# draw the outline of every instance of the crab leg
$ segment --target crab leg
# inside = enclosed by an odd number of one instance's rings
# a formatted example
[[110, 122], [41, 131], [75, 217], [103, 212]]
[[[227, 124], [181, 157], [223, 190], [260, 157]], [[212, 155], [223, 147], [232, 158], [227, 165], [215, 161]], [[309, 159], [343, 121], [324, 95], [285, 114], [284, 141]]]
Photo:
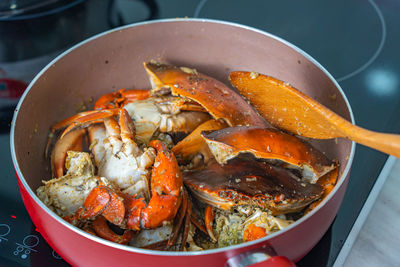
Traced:
[[121, 89], [119, 91], [104, 95], [98, 99], [95, 105], [94, 110], [90, 111], [81, 112], [59, 122], [55, 124], [51, 127], [48, 140], [46, 145], [45, 152], [45, 156], [47, 159], [49, 149], [51, 144], [51, 140], [54, 136], [55, 131], [68, 126], [68, 127], [61, 136], [60, 139], [61, 139], [69, 132], [78, 127], [85, 127], [92, 124], [97, 123], [101, 123], [104, 118], [112, 116], [117, 114], [119, 108], [123, 106], [127, 103], [148, 98], [150, 95], [150, 90], [129, 90]]
[[134, 237], [136, 233], [134, 231], [130, 230], [125, 230], [123, 234], [121, 235], [116, 234], [115, 232], [110, 229], [105, 218], [102, 216], [98, 216], [93, 222], [93, 230], [95, 231], [96, 235], [110, 241], [121, 244], [126, 244]]
[[97, 110], [87, 111], [81, 112], [65, 119], [53, 125], [50, 130], [49, 138], [48, 142], [46, 146], [46, 156], [50, 144], [49, 140], [54, 136], [55, 131], [63, 128], [68, 127], [68, 132], [66, 129], [60, 139], [64, 136], [69, 132], [73, 130], [79, 126], [86, 126], [97, 122], [101, 122], [101, 119], [115, 115], [119, 109], [109, 109], [107, 110], [100, 110], [102, 111]]
[[188, 202], [188, 198], [186, 190], [184, 190], [183, 193], [182, 205], [181, 205], [179, 210], [178, 213], [178, 220], [175, 224], [170, 237], [168, 241], [167, 246], [169, 248], [175, 244], [178, 236], [179, 230], [180, 230], [184, 219], [187, 212]]
[[65, 166], [65, 162], [67, 155], [67, 151], [73, 150], [74, 151], [82, 151], [83, 141], [83, 136], [85, 133], [85, 129], [80, 129], [71, 132], [65, 136], [65, 138], [58, 140], [55, 145], [51, 155], [51, 165], [53, 174], [56, 178], [60, 177], [64, 175]]
[[135, 130], [133, 124], [133, 122], [128, 113], [125, 109], [121, 109], [119, 113], [119, 123], [121, 130], [120, 136], [124, 143], [125, 142], [131, 142], [134, 140]]
[[101, 213], [106, 207], [111, 199], [110, 192], [110, 190], [105, 186], [98, 186], [91, 190], [87, 197], [86, 198], [84, 204], [84, 208], [80, 210], [76, 213], [80, 214], [80, 217], [83, 219], [90, 218], [95, 216]]
[[70, 132], [78, 128], [84, 128], [90, 125], [103, 122], [104, 118], [116, 115], [120, 109], [110, 109], [108, 110], [99, 110], [87, 111], [79, 113], [61, 121], [57, 123], [52, 126], [48, 138], [45, 150], [45, 157], [48, 158], [48, 153], [51, 143], [52, 138], [54, 137], [54, 133], [58, 130], [67, 127], [62, 134], [59, 139], [61, 139]]
[[115, 92], [110, 93], [102, 96], [97, 100], [95, 104], [94, 109], [99, 110], [97, 109], [102, 109], [119, 108], [123, 106], [127, 103], [139, 100], [147, 99], [150, 95], [150, 91], [148, 90], [133, 90], [135, 89], [129, 90], [122, 89]]
[[172, 114], [176, 113], [182, 110], [189, 111], [193, 111], [208, 112], [198, 103], [193, 101], [186, 98], [177, 97], [173, 96], [164, 96], [160, 97], [155, 97], [156, 103], [163, 113], [167, 113]]
[[191, 222], [201, 231], [207, 235], [208, 234], [207, 230], [206, 230], [204, 225], [194, 216], [192, 214], [191, 218]]
[[214, 212], [212, 207], [211, 206], [207, 206], [205, 209], [205, 224], [207, 232], [214, 243], [218, 241], [217, 240], [214, 235], [213, 232], [213, 228]]
[[184, 228], [180, 249], [182, 252], [185, 247], [188, 237], [190, 227], [192, 210], [192, 202], [189, 200], [186, 214]]
[[61, 121], [57, 123], [52, 126], [50, 131], [51, 133], [55, 132], [55, 131], [68, 126], [73, 122], [79, 118], [84, 117], [93, 113], [97, 113], [97, 111], [85, 111], [76, 114]]
[[55, 124], [51, 127], [48, 137], [45, 149], [45, 157], [48, 158], [48, 154], [51, 144], [52, 138], [56, 137], [55, 136], [55, 132], [60, 129], [66, 127], [72, 123], [75, 120], [80, 117], [86, 116], [87, 115], [93, 112], [94, 111], [85, 111], [87, 112], [82, 112], [74, 115]]
[[118, 110], [119, 119], [118, 123], [113, 117], [106, 117], [104, 120], [104, 124], [109, 137], [109, 142], [113, 145], [114, 153], [118, 153], [124, 145], [124, 151], [126, 155], [132, 154], [136, 154], [138, 152], [138, 148], [134, 140], [135, 130], [131, 119], [128, 113], [125, 109], [122, 108]]
[[162, 251], [167, 250], [167, 246], [168, 240], [163, 240], [146, 246], [140, 247], [143, 249], [158, 250]]
[[98, 236], [97, 235], [95, 231], [92, 226], [93, 225], [88, 225], [88, 223], [86, 223], [85, 226], [82, 227], [82, 231], [83, 230], [88, 233], [94, 236]]
[[165, 145], [160, 140], [154, 140], [150, 142], [150, 146], [154, 147], [157, 151], [157, 155], [152, 172], [151, 181], [151, 190], [152, 196], [147, 207], [143, 209], [141, 223], [144, 228], [155, 228], [161, 226], [163, 222], [172, 220], [175, 216], [179, 208], [181, 200], [181, 193], [183, 185], [182, 177], [176, 159], [172, 152], [169, 152]]
[[[116, 115], [120, 113], [120, 109], [118, 108], [114, 108], [116, 109], [95, 110], [93, 111], [80, 113], [65, 120], [54, 126], [53, 127], [57, 126], [57, 127], [61, 128], [67, 126], [68, 126], [64, 131], [61, 136], [60, 139], [64, 137], [67, 133], [77, 128], [84, 128], [95, 123], [99, 123], [103, 122], [104, 119]], [[77, 115], [81, 114], [81, 116], [77, 116]]]
[[125, 217], [125, 210], [124, 199], [120, 196], [114, 192], [110, 192], [110, 196], [111, 198], [108, 204], [105, 208], [102, 213], [102, 216], [110, 222], [116, 225], [122, 225], [123, 222]]
[[185, 102], [178, 105], [181, 110], [189, 111], [193, 111], [206, 112], [206, 111], [202, 106], [197, 103], [193, 102]]

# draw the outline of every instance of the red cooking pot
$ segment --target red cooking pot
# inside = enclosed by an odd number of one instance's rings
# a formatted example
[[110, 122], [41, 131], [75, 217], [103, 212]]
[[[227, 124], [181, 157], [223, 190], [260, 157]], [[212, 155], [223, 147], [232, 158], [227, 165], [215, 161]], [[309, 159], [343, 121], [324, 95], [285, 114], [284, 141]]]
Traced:
[[[89, 266], [126, 266], [205, 266], [222, 266], [226, 264], [249, 263], [253, 259], [265, 258], [264, 254], [273, 251], [294, 261], [298, 261], [309, 252], [324, 234], [332, 222], [340, 206], [346, 189], [355, 146], [353, 142], [346, 140], [311, 140], [313, 144], [330, 157], [340, 161], [340, 178], [335, 188], [318, 207], [285, 229], [258, 240], [229, 247], [198, 252], [176, 252], [154, 251], [116, 244], [91, 235], [69, 224], [44, 205], [35, 194], [42, 181], [50, 179], [49, 165], [43, 156], [47, 136], [51, 125], [75, 113], [82, 104], [91, 105], [90, 100], [116, 89], [125, 88], [149, 89], [150, 84], [142, 63], [154, 59], [174, 65], [191, 67], [228, 84], [228, 74], [235, 70], [255, 71], [273, 76], [290, 83], [348, 120], [354, 121], [348, 101], [340, 87], [331, 75], [315, 60], [293, 45], [275, 36], [256, 29], [232, 23], [213, 20], [195, 19], [169, 19], [136, 24], [120, 28], [101, 34], [79, 44], [59, 56], [37, 75], [23, 95], [15, 112], [11, 132], [11, 147], [13, 160], [23, 201], [36, 227], [56, 252], [72, 265]], [[273, 263], [282, 258], [273, 258]]]

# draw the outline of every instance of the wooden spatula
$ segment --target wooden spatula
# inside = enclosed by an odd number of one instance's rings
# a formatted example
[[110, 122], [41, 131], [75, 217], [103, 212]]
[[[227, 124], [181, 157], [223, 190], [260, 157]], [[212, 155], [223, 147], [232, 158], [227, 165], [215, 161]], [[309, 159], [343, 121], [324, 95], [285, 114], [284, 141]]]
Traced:
[[346, 138], [356, 142], [394, 156], [400, 158], [400, 135], [380, 133], [367, 130], [354, 125], [303, 93], [283, 82], [271, 77], [252, 72], [237, 71], [231, 73], [229, 77], [232, 84], [243, 96], [247, 98], [250, 102], [266, 120], [274, 126], [281, 129], [286, 130], [301, 136], [319, 139], [328, 139], [340, 137]]

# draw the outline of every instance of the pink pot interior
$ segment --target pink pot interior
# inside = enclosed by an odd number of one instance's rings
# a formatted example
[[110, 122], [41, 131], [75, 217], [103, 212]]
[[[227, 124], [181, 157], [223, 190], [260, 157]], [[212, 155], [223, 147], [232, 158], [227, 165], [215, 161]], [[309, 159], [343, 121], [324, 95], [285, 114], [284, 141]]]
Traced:
[[[50, 179], [49, 164], [44, 158], [44, 150], [50, 126], [55, 123], [77, 112], [84, 105], [91, 109], [94, 100], [104, 94], [122, 88], [133, 88], [142, 89], [149, 88], [150, 84], [143, 67], [143, 62], [153, 59], [175, 65], [191, 67], [229, 84], [227, 77], [230, 72], [236, 70], [257, 71], [284, 80], [349, 120], [350, 114], [343, 97], [331, 79], [307, 57], [290, 46], [272, 37], [259, 32], [235, 25], [212, 21], [186, 20], [174, 20], [138, 25], [111, 32], [89, 41], [70, 51], [45, 70], [32, 84], [20, 107], [15, 123], [14, 140], [15, 155], [21, 172], [34, 193], [42, 181]], [[345, 169], [351, 149], [351, 141], [339, 139], [336, 144], [334, 140], [312, 142], [331, 158], [339, 160], [341, 173]]]

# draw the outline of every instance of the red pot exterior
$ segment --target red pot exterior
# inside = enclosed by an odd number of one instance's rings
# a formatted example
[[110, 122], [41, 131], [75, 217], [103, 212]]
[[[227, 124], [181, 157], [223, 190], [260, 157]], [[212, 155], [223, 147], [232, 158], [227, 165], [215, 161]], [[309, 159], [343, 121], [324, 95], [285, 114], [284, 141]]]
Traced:
[[343, 198], [347, 184], [347, 178], [333, 197], [320, 209], [312, 216], [295, 227], [284, 233], [262, 242], [241, 248], [233, 249], [216, 253], [191, 256], [160, 256], [143, 253], [139, 253], [118, 249], [92, 240], [66, 227], [43, 209], [30, 195], [17, 176], [19, 188], [25, 205], [31, 218], [41, 234], [53, 249], [65, 260], [73, 266], [111, 266], [115, 264], [119, 266], [180, 266], [203, 267], [205, 262], [209, 266], [224, 266], [228, 259], [240, 253], [264, 246], [272, 246], [279, 255], [283, 255], [296, 262], [306, 255], [316, 244], [322, 237], [332, 222], [339, 208]]
[[[208, 251], [184, 253], [150, 251], [118, 245], [89, 235], [65, 222], [42, 204], [34, 193], [44, 179], [48, 179], [48, 163], [41, 158], [46, 143], [48, 130], [52, 124], [69, 115], [76, 113], [76, 104], [85, 99], [95, 99], [105, 93], [109, 93], [111, 89], [129, 88], [148, 89], [148, 79], [142, 66], [142, 62], [159, 56], [169, 63], [181, 66], [198, 67], [199, 71], [216, 78], [228, 84], [227, 76], [231, 70], [254, 70], [277, 77], [290, 83], [348, 120], [352, 119], [349, 105], [339, 86], [329, 74], [316, 62], [303, 52], [284, 41], [260, 31], [234, 24], [217, 21], [190, 20], [169, 20], [135, 25], [110, 32], [81, 44], [63, 55], [43, 70], [27, 89], [16, 111], [12, 125], [11, 146], [14, 165], [17, 173], [19, 188], [26, 207], [36, 227], [54, 250], [69, 263], [75, 266], [205, 266], [224, 266], [228, 259], [238, 254], [267, 246], [272, 247], [280, 255], [285, 256], [294, 261], [298, 261], [311, 250], [329, 228], [341, 204], [348, 182], [350, 167], [354, 153], [354, 143], [344, 139], [312, 142], [315, 146], [333, 159], [340, 161], [340, 178], [336, 187], [317, 208], [287, 228], [262, 239], [226, 248]], [[337, 95], [334, 101], [328, 96]]]

